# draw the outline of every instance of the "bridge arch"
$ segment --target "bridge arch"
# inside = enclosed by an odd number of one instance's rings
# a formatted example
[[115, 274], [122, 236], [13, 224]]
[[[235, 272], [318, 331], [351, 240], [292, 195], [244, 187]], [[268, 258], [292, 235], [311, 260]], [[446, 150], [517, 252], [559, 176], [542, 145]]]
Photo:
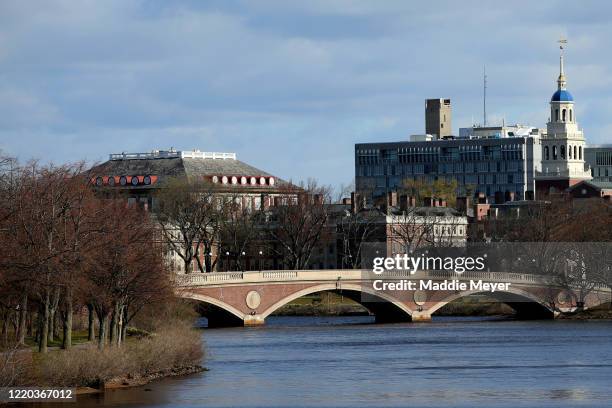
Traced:
[[[388, 294], [370, 289], [362, 285], [357, 284], [343, 283], [338, 287], [336, 283], [325, 283], [306, 288], [290, 294], [286, 296], [270, 306], [260, 314], [264, 319], [277, 310], [290, 302], [304, 296], [315, 293], [329, 291], [342, 293], [346, 297], [357, 302], [374, 314], [377, 322], [404, 322], [412, 320], [413, 311], [404, 303]], [[371, 303], [363, 299], [364, 293], [372, 298]]]
[[242, 312], [229, 304], [213, 297], [187, 291], [181, 291], [178, 295], [182, 298], [195, 300], [213, 306], [210, 314], [206, 316], [208, 320], [208, 326], [211, 327], [236, 326], [242, 326], [244, 322], [246, 315]]
[[498, 291], [494, 292], [473, 290], [474, 291], [462, 291], [458, 293], [454, 293], [439, 301], [430, 306], [428, 311], [433, 315], [438, 310], [455, 300], [472, 295], [481, 294], [506, 304], [515, 310], [518, 318], [531, 319], [553, 319], [555, 314], [554, 310], [539, 297], [527, 291], [515, 287], [505, 291]]

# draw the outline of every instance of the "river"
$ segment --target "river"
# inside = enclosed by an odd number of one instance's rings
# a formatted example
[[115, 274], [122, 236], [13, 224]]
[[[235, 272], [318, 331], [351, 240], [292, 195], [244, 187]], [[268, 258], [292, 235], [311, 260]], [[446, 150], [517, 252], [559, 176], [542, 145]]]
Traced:
[[358, 317], [270, 317], [263, 328], [202, 329], [207, 351], [206, 366], [210, 371], [191, 376], [164, 379], [142, 387], [111, 391], [104, 394], [79, 397], [78, 406], [86, 407], [145, 406], [168, 407], [196, 406], [225, 407], [270, 407], [274, 406], [309, 407], [343, 406], [350, 407], [390, 406], [467, 407], [612, 407], [612, 321], [520, 321], [473, 318], [437, 318], [432, 323], [376, 325], [368, 316]]

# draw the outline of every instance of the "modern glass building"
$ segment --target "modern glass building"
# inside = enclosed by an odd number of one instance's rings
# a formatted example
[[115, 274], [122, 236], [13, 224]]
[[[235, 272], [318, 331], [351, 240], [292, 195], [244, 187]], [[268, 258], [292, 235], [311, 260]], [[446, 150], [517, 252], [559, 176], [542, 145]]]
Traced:
[[454, 179], [463, 190], [474, 194], [483, 193], [493, 202], [533, 199], [535, 194], [535, 171], [541, 169], [541, 138], [535, 131], [533, 135], [520, 137], [459, 139], [454, 138], [441, 140], [383, 143], [364, 143], [355, 145], [355, 180], [357, 192], [371, 199], [383, 196], [390, 191], [401, 190], [407, 180], [419, 180], [427, 183], [442, 179], [449, 181]]

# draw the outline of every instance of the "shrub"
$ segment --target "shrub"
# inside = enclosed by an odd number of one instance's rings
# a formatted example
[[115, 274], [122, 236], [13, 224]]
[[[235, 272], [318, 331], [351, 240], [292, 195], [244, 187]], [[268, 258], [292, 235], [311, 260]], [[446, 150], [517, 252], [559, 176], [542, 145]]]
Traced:
[[149, 337], [138, 340], [127, 342], [120, 347], [108, 347], [101, 351], [92, 345], [67, 351], [60, 351], [52, 352], [43, 357], [39, 367], [37, 384], [41, 386], [97, 386], [117, 377], [135, 377], [148, 376], [161, 371], [183, 368], [200, 364], [204, 355], [201, 342], [200, 333], [190, 327], [186, 323], [178, 322], [174, 325], [165, 327]]
[[0, 387], [8, 387], [16, 385], [32, 385], [32, 372], [33, 368], [32, 361], [32, 354], [30, 350], [20, 349], [16, 346], [7, 350], [0, 352]]

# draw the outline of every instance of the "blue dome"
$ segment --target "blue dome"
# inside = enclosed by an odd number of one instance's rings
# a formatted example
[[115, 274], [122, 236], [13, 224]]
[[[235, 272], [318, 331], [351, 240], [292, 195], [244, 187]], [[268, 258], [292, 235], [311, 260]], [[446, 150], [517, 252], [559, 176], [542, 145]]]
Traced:
[[557, 90], [553, 95], [551, 99], [551, 102], [572, 102], [574, 101], [573, 97], [570, 92], [569, 92], [565, 90]]

